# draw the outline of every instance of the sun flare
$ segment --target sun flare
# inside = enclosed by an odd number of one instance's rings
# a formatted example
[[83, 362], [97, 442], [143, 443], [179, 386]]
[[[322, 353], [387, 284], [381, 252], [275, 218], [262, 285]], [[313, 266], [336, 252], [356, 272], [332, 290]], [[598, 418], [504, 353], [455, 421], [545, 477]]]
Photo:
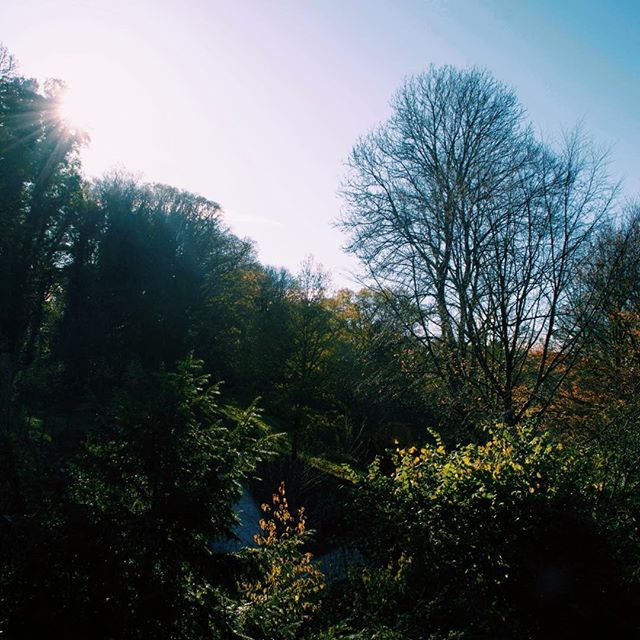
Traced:
[[97, 56], [78, 61], [65, 79], [66, 85], [59, 97], [58, 116], [70, 130], [80, 131], [87, 134], [90, 141], [83, 153], [85, 167], [93, 174], [98, 174], [117, 164], [123, 156], [128, 158], [128, 163], [137, 168], [146, 166], [157, 151], [159, 137], [153, 100], [148, 87], [133, 70], [133, 62], [128, 66], [102, 56]]
[[95, 118], [98, 111], [95, 101], [89, 94], [67, 87], [63, 91], [60, 97], [59, 106], [59, 116], [67, 125], [75, 129], [80, 129], [90, 135], [95, 127]]

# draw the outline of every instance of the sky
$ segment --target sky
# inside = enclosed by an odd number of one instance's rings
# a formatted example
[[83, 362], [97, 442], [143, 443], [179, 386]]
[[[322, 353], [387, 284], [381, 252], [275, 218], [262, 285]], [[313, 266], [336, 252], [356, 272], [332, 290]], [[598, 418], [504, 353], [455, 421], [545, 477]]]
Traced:
[[626, 197], [640, 196], [640, 0], [556, 0], [118, 0], [1, 0], [0, 40], [17, 59], [24, 76], [61, 78], [70, 86], [68, 109], [93, 138], [82, 154], [87, 175], [98, 176], [112, 168], [125, 168], [150, 181], [167, 183], [205, 196], [221, 204], [226, 222], [236, 234], [253, 239], [261, 262], [296, 270], [308, 254], [332, 272], [335, 286], [349, 286], [357, 262], [341, 250], [346, 240], [335, 224], [342, 207], [339, 190], [349, 152], [358, 137], [390, 116], [390, 98], [405, 78], [435, 64], [483, 67], [516, 91], [537, 131], [551, 141], [580, 123], [597, 145], [609, 149], [611, 177], [622, 182]]

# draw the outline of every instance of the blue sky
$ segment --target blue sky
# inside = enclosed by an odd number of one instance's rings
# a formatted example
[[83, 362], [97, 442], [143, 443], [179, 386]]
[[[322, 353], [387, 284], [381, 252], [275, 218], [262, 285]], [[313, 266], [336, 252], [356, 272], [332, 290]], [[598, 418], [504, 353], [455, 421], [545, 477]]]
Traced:
[[357, 265], [339, 249], [345, 240], [332, 225], [342, 205], [337, 194], [344, 162], [356, 138], [387, 117], [389, 99], [404, 77], [425, 69], [430, 63], [483, 66], [516, 90], [537, 130], [552, 139], [579, 122], [598, 144], [611, 149], [611, 175], [624, 181], [624, 193], [630, 197], [640, 193], [640, 1], [548, 0], [317, 0], [3, 0], [0, 40], [16, 55], [26, 76], [64, 78], [75, 94], [74, 111], [89, 129], [94, 142], [84, 155], [88, 173], [96, 175], [119, 163], [146, 178], [189, 189], [220, 202], [232, 229], [255, 240], [262, 261], [295, 269], [309, 252], [333, 272], [336, 285], [348, 284], [347, 272]]

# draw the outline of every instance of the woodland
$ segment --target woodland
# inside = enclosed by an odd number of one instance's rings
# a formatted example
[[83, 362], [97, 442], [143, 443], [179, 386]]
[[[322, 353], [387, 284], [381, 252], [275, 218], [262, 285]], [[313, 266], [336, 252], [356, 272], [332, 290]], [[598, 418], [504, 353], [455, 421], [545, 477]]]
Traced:
[[[0, 48], [0, 635], [8, 639], [324, 640], [630, 638], [640, 635], [640, 205], [611, 178], [606, 154], [579, 128], [552, 142], [539, 138], [514, 92], [485, 71], [436, 66], [399, 84], [388, 120], [355, 141], [340, 186], [345, 247], [363, 266], [358, 287], [336, 290], [324, 268], [309, 257], [296, 273], [261, 264], [251, 241], [230, 232], [220, 204], [167, 185], [145, 183], [120, 170], [93, 180], [84, 175], [80, 156], [88, 137], [59, 114], [64, 83], [23, 78], [8, 50]], [[237, 503], [244, 493], [261, 505], [253, 543], [239, 544]]]

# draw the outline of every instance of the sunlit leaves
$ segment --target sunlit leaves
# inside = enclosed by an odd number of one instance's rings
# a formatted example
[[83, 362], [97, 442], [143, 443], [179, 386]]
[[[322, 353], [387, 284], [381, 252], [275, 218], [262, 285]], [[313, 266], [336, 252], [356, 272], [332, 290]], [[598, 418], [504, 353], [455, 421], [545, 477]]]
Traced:
[[242, 602], [234, 610], [239, 628], [255, 637], [281, 639], [296, 638], [301, 625], [318, 609], [320, 595], [324, 588], [324, 577], [320, 569], [314, 562], [311, 553], [301, 550], [306, 538], [306, 517], [303, 508], [295, 516], [290, 512], [284, 483], [281, 483], [272, 497], [272, 504], [262, 504], [264, 518], [259, 522], [262, 533], [255, 536], [256, 548], [245, 551], [244, 555], [254, 566], [255, 578], [244, 580], [240, 583]]

